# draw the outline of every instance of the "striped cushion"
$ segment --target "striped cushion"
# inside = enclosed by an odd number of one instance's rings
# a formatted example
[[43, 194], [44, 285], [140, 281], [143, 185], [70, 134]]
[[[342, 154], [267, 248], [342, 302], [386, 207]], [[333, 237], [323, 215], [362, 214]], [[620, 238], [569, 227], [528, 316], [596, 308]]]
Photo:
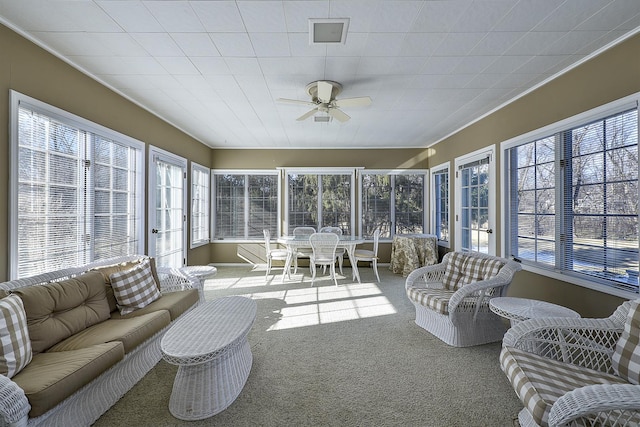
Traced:
[[19, 372], [31, 361], [32, 355], [32, 350], [27, 325], [26, 315], [22, 301], [20, 297], [16, 295], [10, 295], [0, 300], [0, 373], [11, 378]]
[[496, 276], [504, 265], [504, 261], [497, 259], [484, 259], [481, 271], [482, 273], [482, 280], [487, 280]]
[[448, 313], [448, 307], [449, 301], [454, 292], [446, 289], [427, 289], [423, 288], [409, 287], [406, 292], [409, 299], [433, 310], [439, 313], [447, 315]]
[[629, 313], [626, 320], [624, 330], [618, 341], [614, 352], [612, 356], [612, 365], [614, 369], [619, 376], [636, 385], [640, 384], [640, 300], [636, 300], [631, 304]]
[[563, 395], [570, 391], [589, 385], [602, 384], [626, 384], [624, 380], [614, 375], [561, 362], [509, 347], [503, 347], [500, 357], [500, 364], [520, 399], [538, 425], [547, 426], [549, 413], [553, 404]]
[[449, 255], [447, 261], [443, 278], [443, 283], [446, 289], [455, 290], [460, 287], [459, 283], [464, 276], [464, 265], [466, 261], [467, 255], [459, 252], [454, 252]]
[[113, 288], [116, 300], [118, 304], [120, 312], [123, 315], [130, 313], [147, 305], [158, 299], [161, 295], [156, 285], [156, 282], [153, 276], [149, 260], [144, 260], [139, 266], [129, 270], [114, 273], [110, 275], [111, 284]]

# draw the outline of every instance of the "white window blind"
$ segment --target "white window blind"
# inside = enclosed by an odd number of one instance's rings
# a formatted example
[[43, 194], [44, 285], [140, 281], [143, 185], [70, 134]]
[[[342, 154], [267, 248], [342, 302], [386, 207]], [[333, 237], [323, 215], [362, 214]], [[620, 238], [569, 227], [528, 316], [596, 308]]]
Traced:
[[433, 232], [437, 237], [440, 242], [449, 242], [449, 167], [432, 172], [433, 204]]
[[[25, 101], [12, 103], [12, 160], [12, 169], [17, 164], [17, 170], [12, 172], [10, 190], [12, 194], [11, 221], [14, 227], [11, 242], [11, 278], [20, 278], [56, 269], [80, 265], [95, 260], [126, 254], [140, 253], [141, 249], [140, 234], [142, 219], [138, 198], [142, 190], [141, 146], [116, 140], [112, 135], [101, 134], [82, 126], [82, 119], [74, 120], [68, 112], [68, 121], [53, 106], [49, 115], [46, 104], [34, 106]], [[19, 95], [12, 93], [13, 98], [23, 99]]]
[[192, 168], [191, 203], [191, 248], [208, 243], [210, 238], [209, 231], [210, 217], [209, 213], [210, 209], [210, 173], [209, 169], [195, 163], [190, 164]]

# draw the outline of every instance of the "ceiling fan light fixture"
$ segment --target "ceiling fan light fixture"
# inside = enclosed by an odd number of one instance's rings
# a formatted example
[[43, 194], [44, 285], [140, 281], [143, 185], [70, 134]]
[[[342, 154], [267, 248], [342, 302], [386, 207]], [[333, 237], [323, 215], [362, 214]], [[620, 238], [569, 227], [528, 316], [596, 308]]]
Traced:
[[339, 44], [345, 44], [349, 22], [349, 18], [334, 18], [330, 19], [309, 19], [309, 37], [310, 45]]
[[314, 122], [330, 122], [331, 120], [331, 116], [314, 116]]

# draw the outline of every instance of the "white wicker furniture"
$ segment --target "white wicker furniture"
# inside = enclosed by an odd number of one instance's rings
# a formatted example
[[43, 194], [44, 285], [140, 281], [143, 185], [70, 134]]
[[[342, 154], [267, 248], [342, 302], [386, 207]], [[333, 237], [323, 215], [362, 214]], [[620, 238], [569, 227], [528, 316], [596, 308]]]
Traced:
[[[342, 276], [343, 272], [344, 255], [346, 251], [345, 248], [338, 247], [336, 250], [336, 257], [338, 261], [340, 273]], [[318, 231], [321, 233], [333, 233], [339, 236], [343, 236], [343, 232], [340, 227], [330, 226], [325, 226]]]
[[247, 297], [232, 296], [206, 302], [190, 312], [174, 324], [162, 339], [161, 346], [163, 358], [168, 362], [179, 366], [176, 376], [169, 404], [169, 410], [176, 418], [184, 420], [198, 420], [212, 416], [224, 410], [238, 397], [248, 378], [252, 363], [252, 355], [247, 337], [256, 317], [256, 303]]
[[543, 318], [526, 320], [515, 325], [505, 334], [500, 359], [501, 366], [525, 407], [518, 415], [521, 427], [548, 426], [640, 426], [640, 386], [631, 384], [615, 374], [612, 364], [612, 358], [619, 338], [623, 332], [631, 303], [627, 300], [610, 317], [602, 319], [568, 318]]
[[[0, 374], [0, 426], [35, 426], [39, 425], [56, 426], [89, 426], [113, 405], [161, 360], [160, 341], [169, 325], [151, 338], [139, 345], [115, 365], [43, 415], [35, 418], [27, 418], [30, 406], [24, 393], [14, 382]], [[141, 255], [131, 255], [97, 261], [88, 265], [49, 272], [27, 278], [1, 283], [0, 289], [9, 290], [49, 283], [75, 277], [94, 268], [141, 259]], [[158, 267], [162, 294], [181, 290], [197, 288], [199, 284], [175, 269], [169, 269]], [[199, 288], [200, 301], [203, 301], [203, 294]]]
[[328, 266], [330, 269], [330, 274], [334, 281], [336, 286], [338, 286], [335, 270], [336, 254], [336, 250], [339, 239], [339, 235], [332, 233], [315, 233], [308, 237], [313, 251], [310, 259], [312, 274], [312, 280], [311, 285], [312, 287], [316, 276], [316, 266]]
[[352, 261], [354, 264], [360, 261], [367, 262], [371, 262], [378, 282], [380, 282], [380, 278], [377, 270], [377, 266], [378, 256], [377, 257], [379, 242], [380, 230], [378, 229], [374, 232], [373, 239], [373, 250], [360, 249], [356, 249], [354, 253], [354, 258]]
[[544, 301], [532, 299], [515, 297], [497, 297], [491, 299], [489, 303], [491, 311], [504, 318], [509, 320], [512, 326], [519, 322], [533, 318], [558, 317], [570, 317], [577, 318], [581, 317], [579, 313], [566, 307]]
[[[436, 265], [420, 267], [409, 274], [405, 283], [406, 293], [416, 310], [416, 324], [448, 344], [457, 347], [473, 346], [501, 340], [506, 330], [503, 320], [489, 309], [489, 300], [494, 297], [502, 296], [511, 282], [515, 273], [521, 269], [521, 265], [513, 260], [477, 253], [448, 252], [443, 258], [442, 262]], [[455, 286], [448, 282], [452, 276], [458, 275], [460, 280]], [[471, 276], [488, 277], [485, 279], [470, 279]], [[494, 270], [484, 271], [485, 266]]]
[[[271, 237], [269, 229], [264, 229], [263, 233], [265, 240], [265, 247], [267, 264], [266, 275], [265, 277], [268, 277], [271, 271], [273, 261], [286, 261], [289, 255], [286, 249], [271, 248]], [[294, 256], [294, 261], [295, 265], [294, 269], [294, 273], [296, 272], [298, 267], [297, 260], [298, 256]], [[289, 273], [286, 269], [284, 273]]]

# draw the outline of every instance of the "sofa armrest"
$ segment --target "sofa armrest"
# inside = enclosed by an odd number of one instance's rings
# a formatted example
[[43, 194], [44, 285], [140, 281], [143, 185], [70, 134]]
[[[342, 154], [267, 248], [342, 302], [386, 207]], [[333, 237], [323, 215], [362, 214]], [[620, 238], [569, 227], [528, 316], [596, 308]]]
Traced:
[[405, 282], [405, 289], [414, 288], [422, 288], [441, 289], [444, 287], [443, 282], [445, 267], [444, 263], [434, 265], [424, 266], [416, 269], [409, 274]]
[[624, 327], [624, 323], [611, 317], [606, 319], [574, 318], [549, 318], [531, 319], [520, 322], [509, 329], [503, 339], [503, 346], [513, 347], [553, 359], [609, 373], [613, 373], [611, 365], [611, 356]]
[[[560, 397], [551, 408], [549, 415], [549, 427], [575, 425], [571, 422], [578, 421], [577, 425], [609, 425], [614, 426], [637, 425], [640, 420], [640, 386], [628, 384], [601, 385], [599, 384], [578, 388]], [[588, 422], [580, 423], [581, 419]]]
[[204, 292], [202, 288], [201, 281], [179, 269], [166, 267], [157, 267], [157, 270], [160, 281], [161, 293], [167, 293], [190, 289], [197, 289], [198, 291], [200, 303], [204, 301]]
[[0, 375], [0, 426], [26, 426], [27, 422], [28, 414], [31, 408], [23, 390], [14, 382], [4, 375]]

